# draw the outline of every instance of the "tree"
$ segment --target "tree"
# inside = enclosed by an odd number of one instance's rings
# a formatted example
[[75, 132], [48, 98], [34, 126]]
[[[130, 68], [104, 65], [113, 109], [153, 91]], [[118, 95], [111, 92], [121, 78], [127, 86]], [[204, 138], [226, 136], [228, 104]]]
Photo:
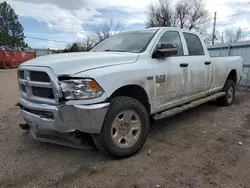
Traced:
[[96, 36], [98, 41], [96, 42], [99, 42], [105, 39], [114, 34], [123, 30], [123, 25], [119, 22], [114, 22], [111, 18], [110, 20], [98, 25], [92, 30], [93, 32]]
[[0, 45], [6, 45], [13, 48], [14, 47], [27, 47], [27, 45], [24, 41], [25, 37], [24, 38], [23, 28], [19, 21], [18, 22], [18, 17], [17, 15], [11, 6], [4, 1], [3, 3], [0, 3]]
[[179, 0], [181, 1], [178, 1], [175, 8], [175, 12], [176, 16], [175, 19], [179, 21], [177, 21], [178, 23], [180, 28], [184, 28], [187, 23], [188, 15], [189, 17], [189, 11], [191, 10], [190, 3], [189, 5], [188, 1], [184, 0]]
[[96, 38], [94, 36], [88, 35], [86, 36], [82, 39], [77, 42], [79, 46], [84, 46], [86, 51], [88, 51], [92, 49], [95, 45], [97, 42]]
[[71, 47], [69, 51], [72, 52], [79, 52], [80, 50], [80, 48], [78, 44], [76, 43], [74, 43]]
[[148, 8], [146, 26], [149, 27], [159, 27], [164, 26], [169, 27], [173, 25], [173, 13], [171, 8], [171, 4], [169, 0], [158, 0], [158, 2], [154, 4], [152, 3], [150, 4]]
[[171, 27], [169, 26], [184, 28], [190, 30], [194, 29], [195, 30], [199, 31], [204, 32], [208, 26], [207, 25], [211, 23], [210, 20], [208, 12], [205, 8], [205, 6], [203, 2], [203, 0], [178, 0], [176, 4], [174, 5], [171, 4], [170, 0], [157, 0], [159, 1], [155, 4], [151, 4], [149, 7], [147, 14], [147, 19], [146, 23], [147, 27]]
[[67, 53], [68, 52], [83, 52], [87, 51], [86, 48], [87, 47], [78, 42], [74, 42], [76, 43], [71, 44], [73, 43], [69, 44], [67, 44], [66, 47], [63, 52]]
[[92, 50], [90, 49], [94, 46], [95, 42], [93, 38], [94, 37], [88, 36], [86, 36], [83, 40], [83, 44], [84, 44], [86, 48], [86, 51]]
[[[215, 37], [216, 35], [215, 42], [217, 44], [225, 44], [238, 42], [244, 40], [246, 36], [246, 32], [243, 31], [241, 27], [236, 28], [234, 27], [230, 28], [227, 28], [225, 29], [221, 32], [217, 30], [215, 32]], [[212, 38], [212, 33], [211, 36]]]
[[232, 27], [233, 28], [226, 28], [224, 32], [223, 40], [222, 41], [226, 43], [234, 43], [239, 41], [243, 39], [244, 39], [245, 35], [245, 34], [242, 29], [241, 27], [236, 28]]
[[187, 20], [188, 24], [188, 29], [190, 30], [192, 29], [201, 30], [203, 26], [204, 28], [204, 23], [208, 22], [209, 20], [208, 12], [209, 11], [205, 10], [205, 6], [202, 0], [189, 0], [190, 3], [189, 3], [191, 7], [190, 6], [190, 10], [189, 15]]
[[[213, 35], [213, 31], [211, 30], [211, 26], [209, 31], [207, 30], [204, 31], [206, 32], [202, 32], [203, 37], [204, 35], [204, 40], [205, 44], [210, 45], [212, 45]], [[219, 43], [218, 41], [222, 40], [221, 39], [220, 34], [218, 30], [215, 30], [215, 43]]]

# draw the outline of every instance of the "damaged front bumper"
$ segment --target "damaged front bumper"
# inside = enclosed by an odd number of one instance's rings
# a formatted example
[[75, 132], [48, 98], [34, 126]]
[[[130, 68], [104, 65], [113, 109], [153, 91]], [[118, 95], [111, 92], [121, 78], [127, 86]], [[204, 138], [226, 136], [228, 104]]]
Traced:
[[109, 103], [104, 103], [89, 105], [70, 105], [64, 104], [57, 106], [45, 104], [35, 103], [22, 98], [19, 99], [20, 107], [20, 114], [23, 119], [32, 127], [39, 131], [40, 130], [48, 130], [55, 131], [61, 133], [68, 133], [78, 131], [86, 133], [100, 133], [105, 116], [109, 106]]

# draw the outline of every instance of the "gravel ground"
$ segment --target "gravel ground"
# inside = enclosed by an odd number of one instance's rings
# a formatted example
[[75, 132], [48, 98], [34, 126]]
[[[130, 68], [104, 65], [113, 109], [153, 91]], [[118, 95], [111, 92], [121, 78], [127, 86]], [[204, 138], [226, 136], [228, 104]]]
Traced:
[[18, 107], [15, 107], [18, 97], [18, 93], [16, 75], [16, 69], [10, 70], [0, 70], [0, 168], [0, 187], [109, 187], [154, 188], [157, 184], [163, 187], [186, 187], [190, 188], [195, 187], [219, 187], [228, 188], [249, 187], [250, 181], [250, 93], [243, 91], [238, 91], [235, 104], [229, 107], [219, 107], [213, 102], [204, 105], [173, 117], [163, 120], [152, 125], [149, 137], [146, 143], [140, 152], [134, 156], [126, 159], [116, 160], [105, 156], [95, 150], [91, 151], [80, 150], [49, 144], [38, 142], [29, 137], [27, 133], [19, 128], [18, 124], [20, 120]]

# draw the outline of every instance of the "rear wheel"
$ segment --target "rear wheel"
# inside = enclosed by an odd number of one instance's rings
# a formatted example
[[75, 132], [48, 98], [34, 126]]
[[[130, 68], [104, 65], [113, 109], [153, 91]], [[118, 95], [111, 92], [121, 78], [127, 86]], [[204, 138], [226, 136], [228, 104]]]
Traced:
[[149, 119], [148, 114], [144, 106], [140, 102], [133, 98], [127, 97], [117, 97], [111, 100], [109, 109], [106, 115], [102, 128], [101, 133], [96, 135], [92, 135], [94, 142], [99, 150], [103, 151], [116, 157], [126, 157], [130, 156], [134, 154], [142, 147], [146, 140], [149, 127]]
[[233, 104], [235, 97], [235, 87], [236, 89], [235, 82], [232, 80], [227, 80], [223, 89], [224, 92], [226, 93], [225, 96], [218, 98], [217, 100], [220, 105], [229, 106]]

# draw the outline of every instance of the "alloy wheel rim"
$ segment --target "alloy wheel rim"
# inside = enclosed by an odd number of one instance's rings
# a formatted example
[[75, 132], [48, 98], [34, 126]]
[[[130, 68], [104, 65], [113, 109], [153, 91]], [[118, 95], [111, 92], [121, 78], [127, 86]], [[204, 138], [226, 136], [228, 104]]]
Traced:
[[123, 111], [116, 116], [112, 124], [111, 129], [111, 136], [114, 143], [116, 145], [121, 148], [128, 148], [134, 145], [138, 139], [141, 133], [141, 121], [138, 114], [135, 111], [131, 110], [126, 110], [124, 111]]

